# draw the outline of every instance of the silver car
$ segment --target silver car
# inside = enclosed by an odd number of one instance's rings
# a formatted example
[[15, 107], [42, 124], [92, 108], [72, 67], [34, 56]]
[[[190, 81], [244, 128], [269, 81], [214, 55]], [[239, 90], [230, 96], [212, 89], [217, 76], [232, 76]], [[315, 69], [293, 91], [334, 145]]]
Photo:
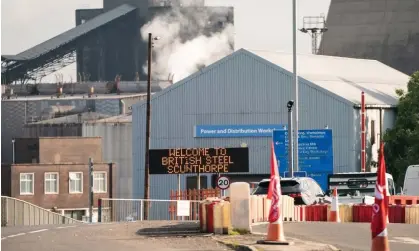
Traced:
[[[282, 195], [287, 195], [294, 198], [295, 205], [310, 205], [320, 203], [330, 203], [330, 197], [327, 196], [315, 180], [309, 177], [297, 177], [293, 178], [282, 178], [280, 179]], [[258, 183], [257, 188], [253, 191], [252, 195], [267, 195], [270, 181], [269, 179], [265, 179]]]

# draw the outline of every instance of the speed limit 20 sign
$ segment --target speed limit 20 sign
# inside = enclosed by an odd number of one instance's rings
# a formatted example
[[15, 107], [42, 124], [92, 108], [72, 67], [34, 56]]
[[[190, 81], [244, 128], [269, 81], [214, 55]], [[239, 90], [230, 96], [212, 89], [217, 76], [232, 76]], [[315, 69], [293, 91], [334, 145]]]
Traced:
[[229, 178], [224, 176], [221, 176], [217, 178], [217, 187], [222, 190], [225, 190], [229, 188], [230, 184], [230, 180]]

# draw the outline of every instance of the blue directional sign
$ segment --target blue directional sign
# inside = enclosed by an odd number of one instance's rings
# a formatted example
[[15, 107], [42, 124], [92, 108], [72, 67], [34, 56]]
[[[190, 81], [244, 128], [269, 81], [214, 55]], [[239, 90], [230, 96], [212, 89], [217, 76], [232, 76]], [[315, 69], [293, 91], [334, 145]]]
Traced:
[[[311, 177], [317, 181], [325, 191], [327, 184], [324, 185], [324, 176], [330, 173], [333, 173], [333, 152], [332, 129], [322, 129], [320, 130], [299, 130], [299, 150], [299, 171], [303, 171], [306, 172], [308, 177]], [[284, 172], [288, 172], [288, 130], [274, 130], [273, 134], [274, 148], [277, 159], [280, 167], [279, 173], [289, 176]], [[295, 172], [293, 176], [297, 176]]]
[[[293, 172], [294, 177], [307, 177], [307, 172], [305, 171], [295, 171], [297, 172]], [[289, 171], [285, 171], [284, 173], [284, 177], [289, 177]]]
[[281, 130], [285, 129], [285, 125], [277, 124], [261, 124], [257, 125], [198, 125], [194, 126], [194, 131], [193, 133], [195, 138], [221, 138], [244, 137], [271, 137], [274, 130]]

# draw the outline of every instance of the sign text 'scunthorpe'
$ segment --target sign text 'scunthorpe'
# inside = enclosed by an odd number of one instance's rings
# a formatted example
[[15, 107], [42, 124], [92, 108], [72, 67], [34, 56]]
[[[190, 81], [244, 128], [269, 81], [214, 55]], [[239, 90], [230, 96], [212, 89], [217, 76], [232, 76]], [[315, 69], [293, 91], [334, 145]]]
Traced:
[[248, 153], [248, 148], [187, 148], [183, 149], [179, 148], [174, 149], [158, 149], [150, 150], [150, 174], [174, 174], [197, 173], [218, 173], [241, 172], [249, 172]]

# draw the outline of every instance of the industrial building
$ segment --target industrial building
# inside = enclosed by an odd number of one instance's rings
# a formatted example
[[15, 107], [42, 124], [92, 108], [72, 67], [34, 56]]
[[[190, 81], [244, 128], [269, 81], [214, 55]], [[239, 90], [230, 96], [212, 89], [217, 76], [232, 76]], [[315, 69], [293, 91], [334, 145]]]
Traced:
[[82, 137], [102, 137], [102, 144], [103, 160], [106, 162], [110, 162], [117, 163], [118, 168], [117, 168], [115, 176], [116, 182], [114, 190], [115, 190], [115, 198], [132, 198], [132, 139], [132, 117], [129, 113], [102, 119], [93, 120], [83, 123], [82, 130]]
[[332, 0], [328, 11], [327, 24], [328, 31], [324, 33], [321, 45], [321, 54], [326, 55], [348, 57], [371, 59], [378, 60], [400, 71], [410, 75], [419, 69], [419, 2], [414, 0], [396, 0], [392, 1], [382, 0], [369, 1], [361, 0]]
[[[2, 116], [1, 114], [2, 124], [1, 133], [2, 145], [2, 163], [12, 163], [12, 139], [24, 135], [25, 125], [36, 122], [86, 112], [95, 112], [103, 115], [114, 116], [129, 112], [133, 104], [147, 97], [144, 93], [147, 84], [143, 82], [125, 82], [121, 81], [117, 92], [113, 92], [107, 88], [114, 89], [108, 83], [102, 82], [96, 82], [61, 84], [15, 85], [8, 86], [2, 95], [1, 108]], [[66, 133], [59, 130], [55, 134], [50, 131], [43, 133], [36, 133], [32, 136], [82, 136], [76, 133], [78, 129], [73, 127], [75, 135], [73, 135], [68, 129]], [[160, 82], [153, 81], [151, 85], [151, 91], [155, 93], [165, 88], [171, 84], [170, 82], [158, 81]], [[54, 124], [55, 122], [48, 122], [44, 125]], [[32, 91], [35, 87], [36, 91]]]
[[86, 112], [30, 123], [25, 125], [23, 134], [25, 138], [50, 137], [101, 137], [101, 149], [103, 154], [102, 158], [105, 163], [116, 163], [118, 166], [114, 175], [115, 176], [114, 197], [119, 198], [132, 198], [132, 117], [129, 110], [127, 113], [115, 116], [106, 115], [94, 112]]
[[202, 34], [206, 35], [221, 31], [228, 24], [233, 24], [233, 7], [208, 7], [204, 5], [204, 1], [166, 0], [103, 0], [103, 9], [82, 9], [76, 10], [76, 27], [16, 55], [2, 55], [2, 83], [10, 83], [16, 81], [26, 81], [30, 79], [40, 79], [72, 63], [77, 62], [77, 81], [113, 81], [118, 74], [126, 81], [145, 80], [146, 76], [142, 69], [147, 60], [147, 44], [141, 36], [141, 28], [156, 16], [169, 12], [177, 7], [181, 13], [199, 13], [199, 17], [205, 17], [208, 21], [203, 29], [196, 27], [198, 22], [188, 15], [184, 16], [190, 20], [180, 36], [183, 41]]
[[[196, 135], [196, 127], [202, 125], [268, 125], [274, 126], [287, 124], [287, 102], [295, 97], [292, 73], [292, 54], [284, 53], [241, 49], [152, 96], [151, 103], [151, 149], [202, 147], [240, 147], [247, 146], [249, 150], [249, 174], [227, 174], [232, 181], [259, 181], [270, 174], [270, 145], [273, 137], [269, 135], [255, 137], [200, 137]], [[360, 115], [361, 93], [365, 92], [367, 143], [367, 170], [370, 170], [377, 158], [377, 152], [381, 136], [387, 128], [392, 127], [395, 121], [395, 110], [398, 100], [395, 89], [407, 89], [408, 76], [376, 60], [369, 60], [316, 55], [298, 55], [299, 93], [299, 129], [322, 129], [326, 126], [333, 131], [333, 172], [351, 172], [360, 171], [361, 136], [360, 125]], [[143, 198], [144, 191], [145, 122], [146, 104], [142, 101], [133, 106], [132, 120], [133, 144], [133, 198]], [[169, 189], [177, 189], [177, 175], [169, 174], [161, 175], [151, 174], [150, 197], [154, 199], [164, 199], [169, 197]], [[184, 174], [181, 178], [181, 189], [191, 188], [196, 176]], [[202, 175], [201, 187], [214, 186], [214, 175]]]

